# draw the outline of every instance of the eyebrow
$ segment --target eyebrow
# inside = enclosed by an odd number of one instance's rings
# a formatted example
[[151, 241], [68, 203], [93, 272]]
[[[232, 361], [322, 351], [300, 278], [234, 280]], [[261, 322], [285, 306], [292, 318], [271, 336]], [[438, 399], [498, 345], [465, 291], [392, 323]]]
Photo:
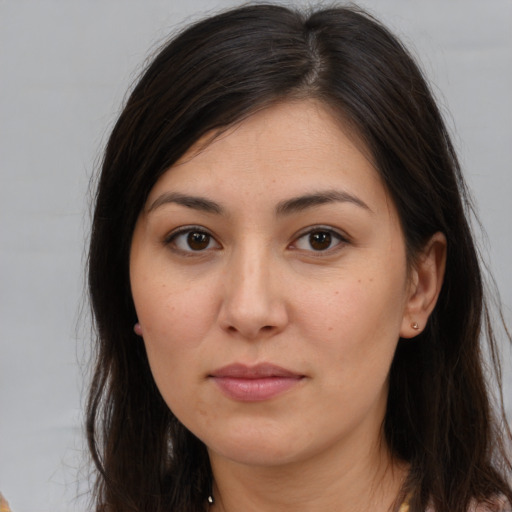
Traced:
[[169, 192], [161, 195], [151, 204], [147, 211], [148, 213], [166, 204], [173, 203], [178, 204], [193, 209], [208, 213], [219, 214], [223, 214], [224, 210], [219, 204], [209, 199], [203, 197], [187, 195], [174, 192]]
[[335, 202], [347, 202], [372, 212], [372, 211], [366, 203], [356, 196], [344, 191], [336, 190], [326, 190], [296, 197], [279, 203], [276, 209], [276, 213], [279, 215], [286, 215], [303, 211], [309, 208]]
[[[296, 213], [318, 206], [335, 202], [347, 202], [372, 212], [366, 203], [356, 196], [344, 191], [334, 190], [329, 190], [298, 196], [278, 203], [276, 210], [276, 215], [281, 216]], [[161, 195], [151, 204], [147, 211], [148, 213], [166, 204], [172, 203], [176, 204], [207, 213], [221, 215], [225, 213], [224, 208], [219, 204], [205, 197], [188, 195], [175, 192], [169, 192]]]

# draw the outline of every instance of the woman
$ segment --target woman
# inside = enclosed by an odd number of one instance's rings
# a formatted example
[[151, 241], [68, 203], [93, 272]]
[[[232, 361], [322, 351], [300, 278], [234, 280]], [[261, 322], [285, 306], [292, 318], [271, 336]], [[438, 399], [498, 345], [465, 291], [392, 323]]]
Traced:
[[507, 445], [511, 435], [493, 409], [484, 375], [480, 339], [483, 328], [496, 364], [496, 344], [486, 308], [478, 260], [466, 217], [467, 201], [464, 183], [447, 131], [423, 76], [400, 43], [378, 22], [356, 9], [329, 9], [305, 15], [283, 7], [263, 5], [232, 10], [189, 27], [160, 51], [133, 90], [108, 142], [97, 193], [89, 259], [89, 285], [98, 338], [97, 362], [88, 405], [88, 435], [92, 456], [98, 468], [97, 511], [371, 510], [434, 511], [505, 510], [512, 496]]

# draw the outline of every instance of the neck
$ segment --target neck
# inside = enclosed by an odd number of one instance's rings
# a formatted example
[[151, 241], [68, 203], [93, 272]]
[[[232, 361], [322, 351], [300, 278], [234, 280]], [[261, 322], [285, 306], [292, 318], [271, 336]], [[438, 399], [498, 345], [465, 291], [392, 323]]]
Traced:
[[361, 445], [356, 444], [340, 453], [334, 449], [314, 459], [309, 458], [306, 462], [293, 462], [277, 466], [265, 467], [241, 464], [210, 454], [214, 479], [213, 491], [215, 502], [210, 512], [282, 512], [292, 510], [296, 512], [361, 512], [369, 510], [376, 512], [389, 512], [393, 509], [406, 475], [406, 466], [394, 460], [383, 443], [378, 443], [365, 452], [361, 450]]

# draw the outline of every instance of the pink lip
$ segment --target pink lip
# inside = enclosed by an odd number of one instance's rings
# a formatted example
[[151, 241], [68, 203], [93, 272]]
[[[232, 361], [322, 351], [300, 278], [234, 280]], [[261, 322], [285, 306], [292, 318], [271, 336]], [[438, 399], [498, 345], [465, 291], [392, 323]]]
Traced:
[[288, 390], [298, 384], [305, 376], [271, 364], [265, 363], [254, 366], [248, 366], [241, 364], [234, 364], [226, 366], [215, 371], [209, 376], [226, 396], [238, 401], [252, 402], [268, 400]]

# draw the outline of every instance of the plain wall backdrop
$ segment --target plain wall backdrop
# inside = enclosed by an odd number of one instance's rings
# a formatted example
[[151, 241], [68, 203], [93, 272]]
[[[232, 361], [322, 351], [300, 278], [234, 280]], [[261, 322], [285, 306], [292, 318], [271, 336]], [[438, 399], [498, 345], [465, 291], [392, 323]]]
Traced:
[[[87, 465], [82, 436], [83, 377], [88, 351], [87, 315], [78, 314], [85, 304], [83, 286], [85, 243], [89, 224], [88, 183], [100, 158], [102, 146], [121, 106], [124, 94], [139, 72], [143, 61], [171, 32], [204, 15], [240, 3], [226, 0], [0, 0], [0, 427], [0, 487], [15, 512], [56, 512], [87, 509], [85, 499], [76, 499], [78, 491], [87, 493]], [[507, 323], [512, 325], [512, 228], [512, 0], [364, 0], [360, 2], [398, 34], [420, 60], [442, 104], [489, 239], [484, 252], [501, 291]], [[506, 396], [508, 411], [512, 414], [512, 390], [511, 351], [507, 349]]]

